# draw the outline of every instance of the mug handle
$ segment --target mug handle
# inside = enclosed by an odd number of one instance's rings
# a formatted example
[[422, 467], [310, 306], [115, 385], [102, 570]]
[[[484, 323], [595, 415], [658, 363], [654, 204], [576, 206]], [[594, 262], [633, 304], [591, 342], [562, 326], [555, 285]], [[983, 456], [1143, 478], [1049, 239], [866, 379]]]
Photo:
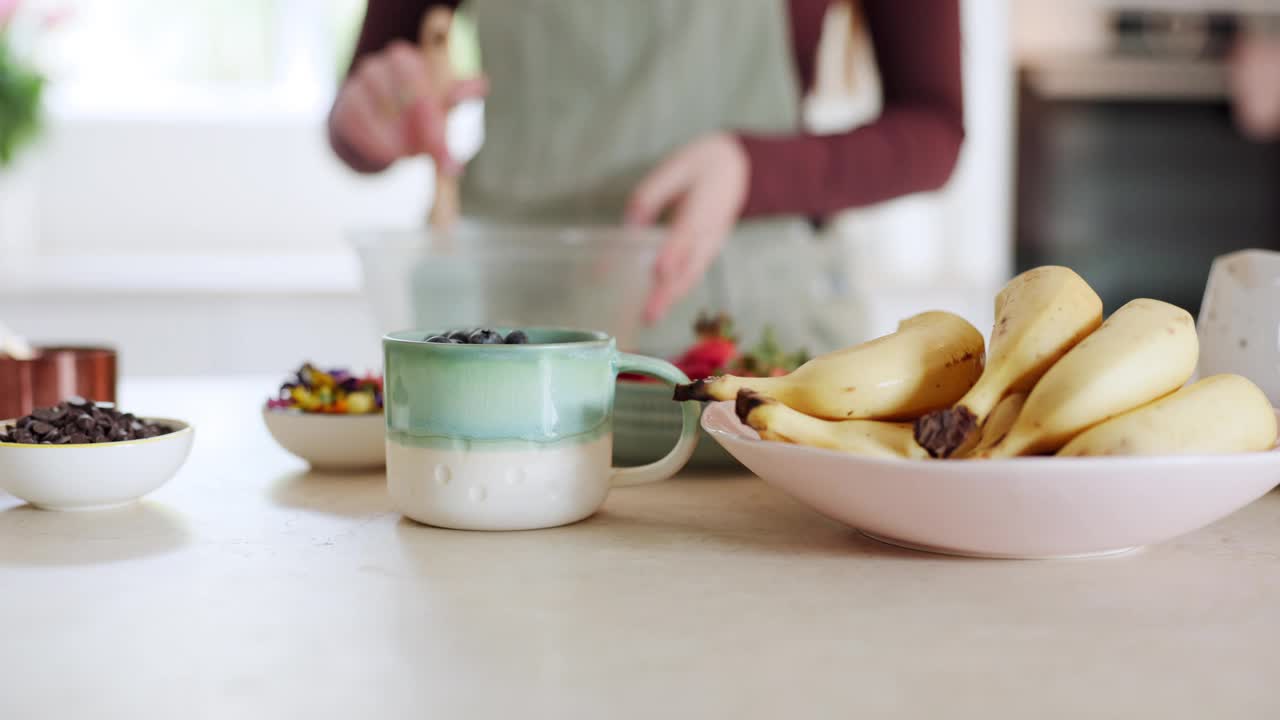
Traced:
[[[631, 486], [669, 479], [682, 469], [692, 456], [698, 441], [698, 423], [700, 415], [700, 405], [695, 401], [682, 402], [682, 431], [679, 439], [671, 451], [658, 461], [637, 467], [614, 469], [610, 482], [613, 487]], [[674, 365], [658, 359], [627, 353], [618, 353], [616, 364], [617, 372], [630, 372], [651, 376], [673, 385], [689, 383], [688, 377]]]

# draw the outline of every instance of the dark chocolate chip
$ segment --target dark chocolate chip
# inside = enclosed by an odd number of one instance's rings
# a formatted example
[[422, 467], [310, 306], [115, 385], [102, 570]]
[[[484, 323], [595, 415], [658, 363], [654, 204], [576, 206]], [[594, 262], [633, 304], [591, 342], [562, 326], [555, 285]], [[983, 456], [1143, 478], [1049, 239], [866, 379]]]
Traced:
[[16, 421], [14, 427], [0, 427], [0, 442], [25, 442], [43, 444], [79, 444], [122, 441], [161, 436], [173, 432], [171, 428], [150, 423], [130, 413], [122, 413], [109, 404], [78, 406], [72, 400], [51, 408], [42, 408]]

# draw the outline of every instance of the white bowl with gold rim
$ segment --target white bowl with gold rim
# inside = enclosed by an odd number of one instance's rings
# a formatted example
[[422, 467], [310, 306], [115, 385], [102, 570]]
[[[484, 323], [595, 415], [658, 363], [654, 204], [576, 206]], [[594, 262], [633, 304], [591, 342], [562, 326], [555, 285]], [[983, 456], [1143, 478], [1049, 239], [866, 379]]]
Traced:
[[[177, 420], [160, 418], [143, 418], [147, 422], [172, 428], [173, 432], [153, 438], [90, 444], [44, 445], [0, 442], [0, 489], [40, 509], [60, 511], [98, 510], [120, 506], [134, 501], [158, 489], [175, 476], [188, 458], [195, 430], [188, 424]], [[0, 421], [0, 426], [10, 425], [14, 421]]]

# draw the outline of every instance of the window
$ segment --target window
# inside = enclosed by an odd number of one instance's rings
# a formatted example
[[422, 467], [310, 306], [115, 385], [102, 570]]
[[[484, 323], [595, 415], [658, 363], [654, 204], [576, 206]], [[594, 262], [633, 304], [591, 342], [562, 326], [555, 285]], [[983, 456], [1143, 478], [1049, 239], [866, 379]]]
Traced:
[[[216, 103], [221, 106], [311, 111], [327, 109], [334, 89], [346, 70], [364, 12], [366, 0], [31, 0], [25, 11], [42, 13], [65, 9], [65, 22], [44, 40], [42, 52], [59, 98], [73, 107], [140, 111], [191, 107], [203, 109]], [[453, 44], [455, 63], [471, 70], [479, 64], [473, 32], [465, 15], [456, 20]]]
[[78, 108], [146, 110], [163, 108], [200, 107], [217, 103], [278, 109], [313, 110], [326, 104], [350, 54], [363, 12], [364, 0], [57, 0], [35, 0], [31, 6], [68, 8], [66, 20], [42, 47], [58, 98]]
[[[350, 173], [329, 151], [323, 125], [334, 93], [347, 67], [364, 12], [365, 0], [25, 0], [21, 11], [28, 20], [65, 9], [65, 20], [39, 40], [39, 59], [50, 78], [47, 133], [31, 156], [35, 219], [24, 237], [5, 239], [3, 247], [37, 256], [128, 256], [141, 274], [151, 273], [172, 285], [171, 267], [194, 267], [176, 256], [271, 257], [308, 255], [299, 266], [332, 267], [344, 277], [350, 277], [348, 232], [369, 227], [421, 225], [431, 194], [431, 171], [426, 159], [406, 160], [374, 178]], [[477, 58], [471, 27], [461, 15], [455, 25], [454, 53], [458, 63], [474, 68]], [[479, 113], [469, 107], [451, 127], [466, 142], [479, 131]], [[317, 277], [317, 286], [332, 287], [332, 279]]]

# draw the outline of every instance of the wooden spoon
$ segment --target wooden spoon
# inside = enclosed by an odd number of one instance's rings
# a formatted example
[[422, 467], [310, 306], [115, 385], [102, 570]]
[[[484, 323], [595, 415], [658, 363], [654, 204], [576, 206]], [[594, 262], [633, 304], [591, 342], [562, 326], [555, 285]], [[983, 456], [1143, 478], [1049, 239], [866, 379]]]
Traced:
[[[419, 30], [419, 43], [426, 63], [431, 75], [429, 79], [431, 92], [441, 97], [450, 97], [454, 86], [458, 79], [450, 63], [449, 54], [449, 37], [453, 16], [451, 9], [437, 6], [424, 13]], [[460, 214], [460, 202], [457, 176], [447, 175], [437, 164], [435, 172], [435, 196], [427, 218], [428, 226], [435, 229], [447, 230], [455, 224]]]

